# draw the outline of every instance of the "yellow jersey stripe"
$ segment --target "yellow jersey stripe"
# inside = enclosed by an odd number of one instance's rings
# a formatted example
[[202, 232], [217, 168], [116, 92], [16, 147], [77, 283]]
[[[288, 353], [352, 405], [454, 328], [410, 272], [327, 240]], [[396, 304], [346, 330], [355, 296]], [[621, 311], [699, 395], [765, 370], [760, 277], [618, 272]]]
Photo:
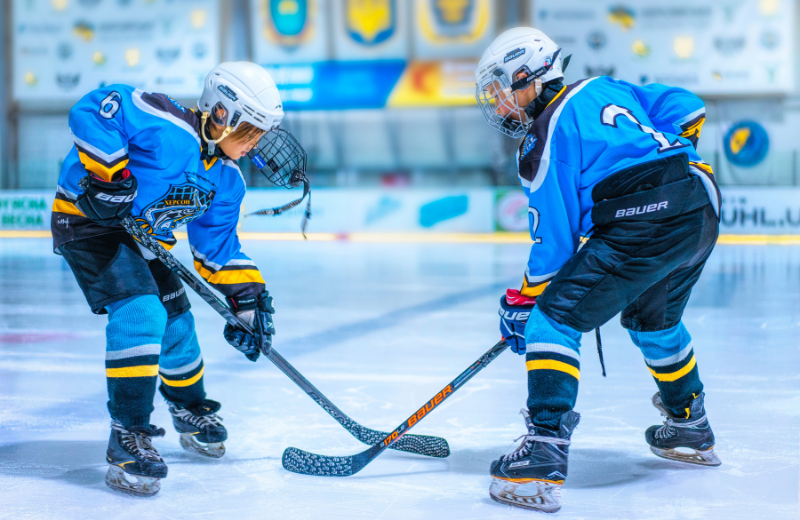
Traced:
[[121, 378], [144, 377], [152, 377], [158, 375], [158, 365], [145, 365], [117, 368], [106, 368], [106, 376], [110, 378]]
[[84, 153], [79, 151], [79, 157], [85, 168], [107, 182], [111, 182], [114, 174], [119, 171], [125, 168], [129, 161], [128, 159], [123, 160], [111, 167], [108, 167], [96, 161]]
[[567, 87], [565, 86], [559, 91], [553, 99], [549, 102], [547, 106], [549, 106], [559, 98], [565, 91]]
[[578, 380], [580, 380], [580, 376], [579, 369], [566, 363], [560, 361], [548, 359], [540, 359], [536, 360], [530, 360], [526, 362], [527, 371], [536, 370], [554, 370], [563, 372], [573, 376]]
[[713, 170], [712, 170], [711, 166], [705, 163], [693, 162], [689, 162], [689, 164], [698, 168], [710, 174], [713, 174]]
[[211, 284], [228, 285], [244, 283], [259, 283], [266, 284], [258, 269], [251, 269], [224, 271], [220, 271], [213, 273], [202, 265], [199, 261], [195, 261], [194, 264], [196, 271]]
[[74, 203], [67, 201], [59, 199], [55, 199], [52, 209], [53, 212], [63, 213], [66, 214], [80, 216], [85, 216], [81, 211]]
[[520, 294], [527, 297], [537, 297], [543, 293], [549, 282], [545, 282], [534, 286], [529, 286], [524, 282], [523, 287], [520, 291]]
[[170, 380], [166, 378], [161, 374], [158, 375], [164, 383], [168, 386], [175, 387], [185, 387], [190, 386], [196, 383], [199, 379], [203, 377], [204, 371], [204, 367], [202, 367], [198, 373], [192, 377], [188, 379], [182, 380]]
[[661, 374], [656, 372], [648, 367], [648, 368], [653, 376], [655, 378], [659, 381], [668, 382], [673, 382], [687, 374], [694, 368], [696, 364], [696, 360], [694, 354], [688, 364], [679, 370], [671, 373], [667, 373]]

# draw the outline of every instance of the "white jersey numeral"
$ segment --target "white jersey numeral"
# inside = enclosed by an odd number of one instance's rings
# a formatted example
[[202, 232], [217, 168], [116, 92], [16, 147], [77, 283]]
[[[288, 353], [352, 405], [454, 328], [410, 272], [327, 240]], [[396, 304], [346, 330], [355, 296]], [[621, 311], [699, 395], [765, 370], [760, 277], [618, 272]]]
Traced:
[[529, 215], [532, 217], [530, 224], [532, 237], [535, 244], [541, 244], [542, 242], [541, 237], [537, 237], [536, 233], [540, 223], [540, 214], [538, 210], [533, 207], [529, 207], [528, 210]]
[[660, 153], [667, 151], [685, 147], [690, 145], [682, 143], [676, 138], [674, 142], [670, 143], [666, 135], [640, 123], [637, 118], [633, 115], [629, 109], [614, 104], [610, 104], [603, 107], [601, 114], [601, 123], [605, 125], [617, 128], [617, 118], [621, 116], [625, 117], [638, 126], [641, 131], [651, 136], [659, 146], [658, 151]]
[[101, 116], [107, 119], [112, 119], [120, 108], [120, 103], [121, 97], [118, 92], [114, 91], [101, 101], [100, 106], [99, 112]]

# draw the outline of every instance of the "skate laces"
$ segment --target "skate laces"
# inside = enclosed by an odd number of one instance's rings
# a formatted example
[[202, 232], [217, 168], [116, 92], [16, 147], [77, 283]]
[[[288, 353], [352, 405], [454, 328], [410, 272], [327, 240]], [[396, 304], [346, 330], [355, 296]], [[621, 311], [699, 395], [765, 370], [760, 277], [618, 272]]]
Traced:
[[121, 444], [126, 451], [141, 458], [159, 461], [163, 461], [163, 459], [151, 443], [151, 436], [163, 436], [165, 433], [163, 429], [158, 428], [138, 427], [131, 427], [137, 430], [126, 430], [121, 423], [113, 422], [111, 428], [119, 432]]
[[211, 413], [207, 415], [196, 415], [187, 409], [170, 406], [170, 411], [173, 416], [201, 429], [207, 427], [222, 426], [222, 418], [215, 413]]
[[503, 461], [514, 461], [530, 454], [534, 442], [541, 442], [551, 444], [567, 446], [571, 444], [570, 440], [557, 437], [543, 436], [537, 434], [537, 427], [532, 423], [527, 410], [523, 409], [519, 412], [525, 418], [525, 422], [528, 429], [528, 433], [522, 435], [514, 440], [514, 442], [522, 440], [524, 441], [519, 445], [515, 451], [502, 457]]
[[674, 418], [665, 415], [664, 425], [658, 428], [655, 433], [655, 437], [659, 439], [666, 439], [675, 436], [677, 432], [676, 428], [692, 428], [701, 425], [706, 419], [705, 414], [701, 417], [692, 421], [676, 423]]

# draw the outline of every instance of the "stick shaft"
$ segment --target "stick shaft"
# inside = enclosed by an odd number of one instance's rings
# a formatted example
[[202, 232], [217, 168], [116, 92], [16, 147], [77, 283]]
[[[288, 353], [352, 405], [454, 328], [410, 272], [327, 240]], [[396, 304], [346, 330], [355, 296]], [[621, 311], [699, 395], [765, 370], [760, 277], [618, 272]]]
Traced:
[[[253, 334], [252, 328], [229, 309], [204, 283], [199, 280], [152, 236], [146, 233], [131, 216], [122, 221], [125, 229], [169, 268], [174, 272], [230, 324], [240, 328], [249, 334]], [[348, 417], [272, 347], [266, 357], [281, 371], [348, 431], [363, 442], [370, 444], [383, 434], [360, 425]], [[424, 436], [416, 440], [419, 447], [410, 442], [396, 448], [403, 451], [409, 451], [431, 456], [444, 457], [449, 456], [449, 447], [444, 439]]]

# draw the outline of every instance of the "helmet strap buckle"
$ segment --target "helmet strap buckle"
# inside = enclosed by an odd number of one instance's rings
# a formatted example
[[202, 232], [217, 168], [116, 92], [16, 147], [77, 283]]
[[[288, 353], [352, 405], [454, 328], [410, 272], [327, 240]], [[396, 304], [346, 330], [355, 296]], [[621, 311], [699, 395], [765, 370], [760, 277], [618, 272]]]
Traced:
[[539, 77], [534, 80], [534, 87], [536, 94], [537, 98], [541, 94], [543, 90], [542, 81]]
[[208, 156], [214, 156], [216, 152], [216, 145], [225, 139], [233, 130], [233, 126], [227, 126], [220, 137], [215, 140], [209, 138], [206, 134], [206, 127], [210, 112], [203, 112], [201, 118], [201, 123], [200, 127], [202, 139], [208, 146]]

